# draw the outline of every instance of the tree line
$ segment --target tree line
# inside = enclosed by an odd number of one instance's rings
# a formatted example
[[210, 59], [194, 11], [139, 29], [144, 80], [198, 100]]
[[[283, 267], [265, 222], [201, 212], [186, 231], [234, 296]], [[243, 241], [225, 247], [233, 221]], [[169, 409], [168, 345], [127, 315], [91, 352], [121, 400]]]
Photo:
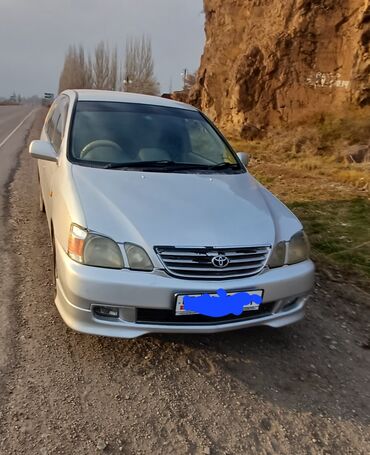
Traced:
[[115, 90], [155, 95], [159, 95], [159, 85], [154, 74], [154, 62], [152, 54], [152, 48], [150, 39], [144, 36], [140, 38], [132, 38], [127, 41], [126, 46], [125, 53], [122, 60], [119, 59], [117, 48], [111, 49], [109, 45], [103, 42], [98, 43], [92, 55], [86, 51], [83, 46], [70, 46], [65, 56], [63, 68], [59, 80], [59, 92], [69, 89], [92, 89]]

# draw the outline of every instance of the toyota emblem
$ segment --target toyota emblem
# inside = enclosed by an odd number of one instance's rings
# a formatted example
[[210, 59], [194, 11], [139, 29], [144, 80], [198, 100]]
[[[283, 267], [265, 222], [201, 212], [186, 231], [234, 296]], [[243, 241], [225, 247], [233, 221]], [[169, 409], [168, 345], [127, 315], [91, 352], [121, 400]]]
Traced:
[[219, 255], [212, 258], [212, 264], [217, 268], [224, 268], [228, 266], [230, 262], [230, 261], [226, 256], [222, 255]]

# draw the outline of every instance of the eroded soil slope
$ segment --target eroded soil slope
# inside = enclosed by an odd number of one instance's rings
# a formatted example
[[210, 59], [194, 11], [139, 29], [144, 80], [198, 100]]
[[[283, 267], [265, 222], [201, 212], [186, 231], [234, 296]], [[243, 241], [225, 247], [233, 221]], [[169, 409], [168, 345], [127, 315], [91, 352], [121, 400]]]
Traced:
[[362, 106], [370, 103], [370, 0], [277, 0], [265, 1], [259, 0], [203, 0], [206, 19], [206, 44], [198, 75], [198, 82], [190, 100], [205, 110], [220, 125], [247, 138], [252, 138], [268, 125], [299, 119], [317, 111], [337, 110], [347, 102]]

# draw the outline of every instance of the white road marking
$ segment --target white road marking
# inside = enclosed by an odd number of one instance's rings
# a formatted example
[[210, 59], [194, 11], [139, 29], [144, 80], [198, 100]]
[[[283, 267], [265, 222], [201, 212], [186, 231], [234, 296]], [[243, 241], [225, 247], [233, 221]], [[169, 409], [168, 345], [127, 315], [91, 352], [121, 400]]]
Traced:
[[5, 145], [8, 140], [18, 131], [18, 129], [22, 127], [22, 126], [26, 121], [36, 110], [37, 109], [35, 109], [31, 111], [16, 127], [0, 144], [0, 148]]

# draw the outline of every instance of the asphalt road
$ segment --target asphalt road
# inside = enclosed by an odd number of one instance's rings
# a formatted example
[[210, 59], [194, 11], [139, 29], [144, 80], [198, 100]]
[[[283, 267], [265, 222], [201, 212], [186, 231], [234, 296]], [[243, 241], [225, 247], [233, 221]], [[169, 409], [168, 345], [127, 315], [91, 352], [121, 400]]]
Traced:
[[[12, 173], [16, 166], [18, 161], [18, 155], [24, 146], [26, 136], [32, 124], [35, 110], [34, 106], [28, 105], [23, 106], [0, 106], [0, 158], [1, 162], [0, 169], [0, 194], [3, 195]], [[1, 199], [0, 206], [0, 217], [3, 218], [3, 201]], [[0, 227], [0, 237], [1, 235], [1, 225]]]
[[[39, 212], [36, 163], [30, 158], [25, 147], [5, 201], [6, 229], [4, 243], [7, 261], [0, 289], [0, 296], [6, 295], [1, 308], [1, 320], [6, 315], [9, 321], [7, 336], [8, 359], [5, 367], [0, 370], [0, 455], [77, 455], [111, 454], [278, 455], [368, 455], [370, 444], [370, 366], [369, 349], [370, 307], [369, 296], [354, 288], [343, 277], [331, 282], [321, 271], [317, 277], [317, 285], [303, 322], [281, 330], [262, 328], [207, 336], [153, 335], [134, 340], [116, 340], [82, 335], [69, 330], [60, 318], [53, 302], [51, 246], [45, 216]], [[28, 140], [39, 137], [42, 118], [37, 118]]]

